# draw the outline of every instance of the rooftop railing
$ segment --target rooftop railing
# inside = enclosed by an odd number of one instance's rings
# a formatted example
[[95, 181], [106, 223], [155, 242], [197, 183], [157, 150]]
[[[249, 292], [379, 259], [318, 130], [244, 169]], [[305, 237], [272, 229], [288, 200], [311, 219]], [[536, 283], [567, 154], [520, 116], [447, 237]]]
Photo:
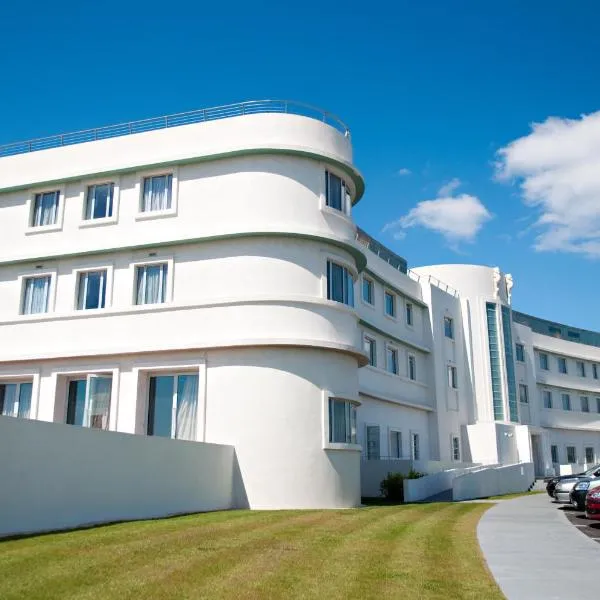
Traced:
[[239, 116], [266, 113], [282, 113], [303, 116], [321, 121], [333, 127], [347, 137], [351, 136], [347, 126], [336, 116], [316, 107], [299, 102], [283, 100], [259, 100], [225, 105], [130, 122], [51, 136], [47, 137], [12, 143], [0, 146], [0, 157], [8, 156], [88, 142], [140, 133], [155, 130], [205, 122]]
[[357, 241], [389, 264], [394, 268], [405, 274], [407, 273], [407, 261], [395, 253], [373, 238], [363, 230], [357, 226], [356, 239]]

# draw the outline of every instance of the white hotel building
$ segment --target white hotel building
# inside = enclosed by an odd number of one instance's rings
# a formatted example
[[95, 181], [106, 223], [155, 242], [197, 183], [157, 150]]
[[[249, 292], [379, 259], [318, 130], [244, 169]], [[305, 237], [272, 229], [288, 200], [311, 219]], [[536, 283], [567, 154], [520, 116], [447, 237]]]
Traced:
[[244, 504], [253, 508], [347, 507], [360, 503], [360, 472], [378, 461], [408, 459], [419, 469], [468, 463], [499, 464], [533, 462], [539, 476], [568, 463], [578, 468], [600, 457], [600, 335], [511, 311], [511, 277], [492, 267], [444, 264], [407, 271], [406, 262], [355, 227], [351, 209], [362, 197], [365, 183], [353, 163], [349, 131], [337, 118], [293, 103], [256, 102], [0, 147], [0, 412], [4, 415], [135, 434], [234, 445], [245, 490]]

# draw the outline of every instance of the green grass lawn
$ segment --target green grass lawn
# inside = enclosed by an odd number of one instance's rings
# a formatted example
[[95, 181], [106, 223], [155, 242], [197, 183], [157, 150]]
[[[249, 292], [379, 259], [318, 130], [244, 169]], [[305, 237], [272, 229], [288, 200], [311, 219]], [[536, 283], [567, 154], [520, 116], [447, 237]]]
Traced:
[[2, 600], [25, 599], [191, 599], [267, 599], [272, 598], [335, 599], [428, 598], [490, 600], [503, 597], [486, 568], [476, 540], [476, 525], [489, 504], [440, 504], [373, 507], [352, 510], [255, 512], [247, 511], [219, 512], [160, 520], [120, 524], [84, 530], [0, 542], [0, 596]]

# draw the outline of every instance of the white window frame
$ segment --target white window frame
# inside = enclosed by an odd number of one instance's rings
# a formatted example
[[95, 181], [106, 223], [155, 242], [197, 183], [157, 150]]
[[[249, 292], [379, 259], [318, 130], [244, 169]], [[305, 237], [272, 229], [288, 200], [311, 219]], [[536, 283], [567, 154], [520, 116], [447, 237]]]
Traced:
[[584, 378], [587, 376], [586, 373], [585, 362], [577, 359], [576, 364], [577, 376]]
[[[515, 345], [515, 358], [516, 362], [524, 363], [525, 361], [525, 348], [524, 344], [520, 342], [516, 342]], [[521, 349], [523, 360], [519, 360], [518, 355], [519, 354], [517, 350], [518, 346]]]
[[[541, 390], [542, 398], [542, 407], [549, 410], [553, 409], [553, 395], [552, 390], [544, 389]], [[550, 402], [550, 406], [546, 406], [545, 397], [545, 393], [549, 393]]]
[[[410, 433], [410, 456], [412, 460], [420, 461], [422, 458], [421, 437], [419, 432], [411, 430]], [[415, 443], [414, 445], [415, 436], [417, 441], [417, 448], [418, 452], [415, 454]], [[418, 453], [418, 456], [414, 455]]]
[[[443, 331], [445, 339], [448, 339], [454, 341], [455, 339], [454, 318], [450, 317], [451, 316], [444, 315], [443, 320]], [[447, 320], [450, 324], [450, 331], [452, 335], [448, 336], [446, 333], [446, 324]]]
[[[138, 308], [148, 309], [161, 307], [173, 302], [174, 274], [174, 258], [171, 256], [167, 257], [165, 256], [159, 257], [158, 256], [151, 259], [132, 262], [130, 266], [130, 280], [132, 283], [132, 293], [131, 297], [132, 305]], [[167, 264], [167, 286], [164, 303], [148, 304], [137, 304], [137, 267], [165, 264]]]
[[[407, 355], [407, 372], [406, 376], [409, 381], [417, 382], [418, 378], [417, 359], [415, 354], [408, 352]], [[411, 357], [414, 365], [414, 377], [411, 377], [410, 367], [411, 363]]]
[[450, 389], [457, 390], [458, 388], [458, 378], [457, 367], [452, 364], [447, 364], [447, 375], [448, 385]]
[[[578, 464], [577, 459], [577, 449], [576, 445], [572, 444], [566, 444], [565, 447], [565, 456], [567, 464]], [[574, 455], [575, 460], [571, 461], [569, 459], [569, 448], [573, 448], [575, 457]]]
[[[135, 216], [135, 220], [148, 220], [166, 217], [176, 216], [178, 212], [179, 180], [179, 166], [173, 166], [171, 167], [145, 171], [136, 172], [136, 182], [135, 187], [138, 200], [137, 211]], [[143, 197], [144, 179], [152, 177], [161, 176], [172, 175], [171, 203], [171, 207], [167, 209], [152, 211], [143, 211]]]
[[[381, 430], [381, 426], [379, 423], [369, 422], [365, 422], [364, 425], [364, 457], [368, 460], [381, 460], [382, 458]], [[377, 428], [379, 437], [378, 440], [378, 456], [371, 458], [369, 454], [368, 441], [368, 432], [369, 428]]]
[[[388, 430], [388, 443], [389, 447], [388, 451], [390, 459], [397, 460], [402, 460], [404, 457], [403, 439], [403, 435], [402, 430], [397, 428], [391, 427]], [[392, 441], [392, 435], [399, 435], [398, 451], [399, 449], [399, 456], [394, 456], [392, 450], [393, 446]]]
[[[31, 190], [28, 197], [27, 206], [28, 222], [24, 233], [27, 235], [57, 231], [63, 230], [65, 202], [65, 186], [64, 185], [48, 186]], [[57, 210], [56, 223], [50, 225], [32, 226], [35, 207], [35, 200], [36, 194], [58, 191], [59, 195]]]
[[[519, 403], [526, 404], [530, 405], [529, 404], [529, 389], [527, 384], [519, 383], [518, 384], [518, 397]], [[524, 389], [525, 391], [525, 401], [521, 401], [521, 390]]]
[[[375, 285], [374, 280], [369, 277], [363, 275], [361, 278], [361, 285], [360, 296], [362, 303], [366, 306], [373, 308], [375, 304]], [[364, 297], [363, 293], [364, 287], [364, 282], [369, 282], [371, 286], [372, 296], [372, 302], [368, 302]]]
[[[549, 357], [548, 353], [544, 352], [540, 352], [539, 354], [538, 352], [538, 359], [540, 370], [546, 371], [550, 371], [550, 366]], [[542, 365], [542, 356], [544, 356], [546, 365], [544, 368]]]
[[593, 379], [597, 379], [599, 378], [598, 373], [598, 365], [595, 363], [593, 363], [592, 366], [592, 373]]
[[[326, 254], [325, 271], [322, 279], [323, 297], [326, 301], [330, 302], [337, 306], [344, 306], [351, 310], [356, 310], [356, 282], [358, 278], [358, 274], [355, 268], [346, 260], [334, 255]], [[352, 304], [328, 298], [329, 267], [329, 263], [334, 264], [346, 270], [352, 279]]]
[[[32, 388], [29, 412], [29, 417], [24, 417], [30, 420], [34, 419], [34, 407], [37, 413], [37, 401], [36, 403], [38, 389], [39, 373], [35, 374], [26, 375], [12, 376], [0, 375], [0, 385], [16, 385], [16, 401], [15, 405], [16, 409], [11, 415], [4, 415], [8, 416], [18, 417], [18, 413], [20, 406], [20, 386], [23, 384], [32, 383]], [[4, 414], [0, 410], [0, 417]]]
[[[400, 373], [399, 357], [400, 355], [398, 347], [389, 343], [385, 343], [385, 372], [391, 375], [398, 376]], [[388, 350], [394, 352], [395, 352], [395, 363], [396, 371], [390, 371], [388, 368]]]
[[[75, 285], [73, 305], [73, 310], [78, 313], [100, 311], [112, 307], [112, 294], [114, 271], [114, 265], [110, 264], [101, 265], [75, 269], [73, 272], [75, 280]], [[81, 274], [92, 272], [102, 271], [102, 270], [106, 271], [105, 296], [105, 305], [103, 308], [93, 309], [78, 309], [79, 291], [79, 283]]]
[[[41, 269], [39, 270], [29, 271], [19, 274], [18, 279], [18, 284], [20, 292], [19, 297], [19, 304], [17, 313], [21, 319], [30, 319], [46, 317], [55, 311], [55, 307], [57, 280], [57, 269]], [[23, 312], [24, 301], [25, 297], [25, 281], [30, 278], [50, 277], [50, 283], [48, 295], [47, 312], [30, 314]]]
[[[358, 441], [358, 408], [361, 404], [359, 401], [345, 396], [338, 395], [329, 390], [322, 390], [322, 421], [323, 425], [322, 434], [322, 447], [326, 450], [343, 450], [354, 451], [360, 453], [362, 448]], [[354, 411], [355, 417], [355, 441], [351, 443], [329, 442], [330, 430], [329, 405], [329, 399], [343, 401], [349, 403]]]
[[[398, 295], [392, 291], [384, 287], [383, 300], [383, 308], [384, 316], [395, 321], [397, 320], [398, 310]], [[393, 310], [394, 314], [389, 314], [387, 311], [387, 305], [386, 298], [389, 294], [393, 299]]]
[[[580, 399], [581, 412], [588, 413], [590, 413], [589, 396], [587, 395], [582, 395], [581, 394]], [[584, 410], [584, 405], [587, 401], [587, 410]]]
[[[560, 463], [560, 459], [559, 446], [556, 444], [551, 444], [550, 447], [550, 456], [552, 464], [558, 464]], [[553, 460], [554, 456], [553, 458], [552, 448], [556, 448], [556, 461]]]
[[[596, 464], [596, 448], [593, 446], [584, 446], [584, 458], [585, 464]], [[587, 458], [587, 452], [585, 451], [589, 450], [590, 449], [592, 450], [593, 456], [592, 461], [588, 461]]]
[[[118, 223], [119, 213], [121, 180], [120, 176], [116, 176], [86, 180], [82, 181], [83, 188], [80, 194], [80, 201], [82, 208], [79, 228], [86, 228], [114, 224]], [[113, 183], [113, 199], [112, 204], [113, 212], [113, 216], [95, 219], [86, 219], [88, 188], [94, 186]]]
[[[370, 335], [365, 333], [363, 336], [363, 348], [369, 357], [369, 361], [368, 366], [376, 368], [377, 366], [377, 339]], [[369, 346], [369, 350], [367, 353], [366, 345], [367, 347], [367, 342], [370, 342]], [[371, 349], [373, 356], [374, 360], [371, 364]]]
[[[571, 394], [569, 393], [561, 393], [561, 409], [567, 412], [571, 412], [573, 407], [571, 400]], [[569, 408], [565, 408], [565, 396], [568, 400], [568, 402]]]
[[[413, 303], [407, 300], [404, 301], [405, 322], [406, 326], [410, 328], [414, 328], [415, 312], [415, 307]], [[410, 313], [410, 319], [408, 318]]]
[[[562, 357], [561, 356], [557, 357], [557, 365], [559, 374], [563, 374], [567, 375], [568, 373], [568, 365], [566, 357]], [[564, 361], [565, 370], [563, 372], [561, 369], [561, 361]]]
[[[344, 217], [350, 219], [352, 204], [352, 199], [353, 191], [348, 181], [349, 179], [348, 175], [337, 169], [333, 168], [327, 164], [323, 164], [324, 175], [321, 179], [322, 183], [320, 207], [322, 211]], [[327, 190], [329, 173], [341, 179], [342, 183], [342, 210], [335, 208], [327, 204]]]

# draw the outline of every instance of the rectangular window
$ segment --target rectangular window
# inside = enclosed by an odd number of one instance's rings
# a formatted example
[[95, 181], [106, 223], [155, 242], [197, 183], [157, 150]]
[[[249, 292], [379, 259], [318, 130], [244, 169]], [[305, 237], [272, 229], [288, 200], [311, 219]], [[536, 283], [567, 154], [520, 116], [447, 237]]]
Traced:
[[82, 310], [105, 308], [107, 273], [106, 270], [81, 272], [79, 276], [77, 309]]
[[448, 386], [454, 389], [457, 389], [458, 385], [457, 384], [457, 370], [455, 366], [448, 365], [447, 369], [448, 379]]
[[567, 459], [567, 463], [571, 463], [572, 464], [577, 462], [576, 450], [575, 446], [567, 446], [566, 449]]
[[558, 445], [551, 445], [551, 459], [552, 463], [559, 463], [558, 449]]
[[550, 409], [552, 408], [552, 392], [549, 390], [543, 390], [542, 392], [544, 409], [545, 408]]
[[571, 409], [571, 402], [570, 395], [568, 394], [563, 394], [561, 395], [562, 401], [562, 406], [563, 410], [568, 411], [572, 410]]
[[90, 220], [108, 218], [112, 217], [113, 211], [114, 183], [103, 183], [89, 186], [87, 190], [85, 220]]
[[153, 176], [145, 177], [143, 181], [143, 193], [141, 210], [144, 212], [162, 211], [170, 209], [172, 205], [172, 174], [165, 174]]
[[369, 359], [369, 365], [373, 366], [375, 367], [377, 362], [376, 357], [376, 340], [373, 339], [365, 335], [364, 340], [364, 352], [368, 355]]
[[411, 458], [414, 460], [420, 460], [420, 445], [419, 434], [415, 433], [411, 433]]
[[452, 457], [454, 461], [460, 461], [460, 440], [458, 436], [452, 436]]
[[519, 399], [521, 403], [528, 404], [529, 399], [528, 398], [528, 389], [527, 385], [521, 384], [519, 384]]
[[413, 306], [412, 304], [407, 302], [405, 306], [406, 312], [406, 324], [409, 326], [413, 326]]
[[380, 426], [368, 425], [366, 427], [366, 432], [367, 460], [380, 460]]
[[567, 374], [568, 370], [567, 369], [567, 364], [566, 359], [562, 357], [558, 357], [557, 361], [558, 363], [558, 367], [559, 373], [563, 374]]
[[494, 417], [495, 420], [504, 420], [504, 408], [502, 394], [502, 377], [500, 365], [500, 349], [498, 335], [497, 313], [496, 304], [490, 303], [486, 303], [486, 312], [491, 375], [492, 394]]
[[508, 393], [508, 400], [510, 421], [518, 423], [517, 389], [515, 372], [514, 347], [512, 337], [512, 321], [510, 308], [506, 306], [502, 306], [501, 308], [503, 335], [505, 355], [506, 374]]
[[598, 379], [598, 366], [597, 364], [593, 364], [592, 367], [593, 378], [596, 379]]
[[151, 436], [158, 436], [192, 441], [196, 440], [197, 405], [198, 399], [198, 374], [178, 374], [175, 375], [150, 376], [147, 424], [147, 434]]
[[391, 293], [386, 291], [384, 295], [385, 301], [385, 312], [388, 316], [395, 317], [396, 315], [396, 296]]
[[112, 385], [112, 375], [102, 375], [90, 374], [86, 378], [74, 379], [69, 382], [67, 404], [67, 424], [97, 429], [108, 430], [109, 426], [109, 420]]
[[595, 464], [595, 449], [592, 447], [585, 447], [585, 460], [586, 464], [591, 465]]
[[354, 306], [354, 281], [351, 273], [347, 268], [331, 261], [327, 261], [327, 299], [345, 304], [349, 306]]
[[393, 458], [398, 459], [402, 458], [402, 435], [400, 431], [390, 431], [390, 457]]
[[600, 398], [597, 397], [596, 399], [597, 405], [597, 413], [600, 413]]
[[417, 378], [416, 359], [417, 358], [413, 355], [408, 354], [408, 370], [407, 374], [409, 379], [415, 381]]
[[348, 191], [347, 191], [345, 182], [338, 176], [328, 171], [325, 172], [326, 182], [326, 205], [345, 213], [350, 204]]
[[0, 384], [0, 415], [24, 418], [30, 418], [31, 403], [32, 395], [32, 382], [16, 382], [14, 383], [8, 383]]
[[454, 339], [454, 328], [453, 319], [449, 317], [444, 317], [444, 336], [450, 339]]
[[48, 312], [51, 278], [50, 274], [45, 276], [29, 277], [24, 279], [23, 300], [21, 310], [21, 314], [36, 314]]
[[389, 373], [398, 374], [398, 352], [396, 348], [387, 347], [386, 352], [386, 369]]
[[586, 377], [585, 363], [582, 361], [578, 361], [576, 362], [577, 368], [577, 372], [580, 377]]
[[31, 226], [35, 227], [53, 225], [57, 223], [60, 197], [60, 192], [58, 190], [54, 191], [46, 192], [35, 194], [33, 206], [33, 211], [31, 219]]
[[540, 369], [545, 370], [549, 370], [549, 362], [548, 355], [545, 353], [540, 353], [539, 355]]
[[354, 404], [348, 401], [331, 398], [329, 398], [329, 443], [339, 443], [356, 444], [356, 408]]
[[590, 412], [589, 403], [589, 398], [586, 396], [581, 396], [580, 398], [581, 404], [581, 408], [582, 412]]
[[374, 303], [374, 284], [372, 280], [363, 277], [362, 282], [362, 295], [363, 301], [371, 305], [375, 304]]
[[136, 305], [164, 303], [166, 301], [167, 287], [167, 279], [168, 267], [167, 263], [161, 263], [159, 264], [142, 265], [136, 267]]
[[521, 362], [525, 362], [524, 353], [524, 345], [522, 344], [517, 343], [516, 345], [515, 343], [515, 357], [516, 361]]

